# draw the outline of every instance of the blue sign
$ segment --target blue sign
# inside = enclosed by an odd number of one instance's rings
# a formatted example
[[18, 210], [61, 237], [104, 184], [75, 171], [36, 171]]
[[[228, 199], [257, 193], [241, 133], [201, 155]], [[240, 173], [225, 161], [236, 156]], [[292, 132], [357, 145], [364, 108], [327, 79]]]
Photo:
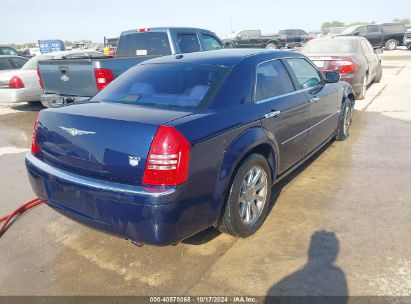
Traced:
[[41, 54], [54, 52], [63, 51], [65, 50], [63, 41], [59, 40], [38, 40], [38, 42]]

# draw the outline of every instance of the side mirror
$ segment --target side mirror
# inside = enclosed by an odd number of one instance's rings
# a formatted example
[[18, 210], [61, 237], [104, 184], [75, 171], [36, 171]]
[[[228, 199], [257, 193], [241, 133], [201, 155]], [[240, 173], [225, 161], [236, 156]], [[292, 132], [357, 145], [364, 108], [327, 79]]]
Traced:
[[382, 54], [383, 53], [383, 49], [381, 48], [375, 48], [374, 51], [376, 54]]
[[235, 39], [240, 40], [241, 40], [242, 36], [241, 35], [237, 35], [235, 38]]
[[340, 77], [341, 78], [339, 73], [335, 72], [327, 72], [325, 75], [326, 82], [329, 83], [337, 83], [340, 81]]
[[355, 36], [358, 36], [359, 34], [359, 32], [353, 32], [354, 37]]

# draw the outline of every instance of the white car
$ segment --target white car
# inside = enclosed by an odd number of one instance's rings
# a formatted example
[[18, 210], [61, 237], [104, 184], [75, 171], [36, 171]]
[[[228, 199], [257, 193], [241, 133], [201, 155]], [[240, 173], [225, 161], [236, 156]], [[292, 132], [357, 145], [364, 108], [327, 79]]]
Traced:
[[97, 56], [101, 56], [102, 54], [95, 51], [81, 50], [77, 50], [73, 51], [66, 51], [44, 54], [33, 57], [24, 64], [20, 69], [16, 69], [0, 71], [0, 103], [36, 102], [40, 100], [40, 95], [42, 94], [42, 90], [37, 72], [37, 62], [41, 60], [69, 58], [80, 58]]

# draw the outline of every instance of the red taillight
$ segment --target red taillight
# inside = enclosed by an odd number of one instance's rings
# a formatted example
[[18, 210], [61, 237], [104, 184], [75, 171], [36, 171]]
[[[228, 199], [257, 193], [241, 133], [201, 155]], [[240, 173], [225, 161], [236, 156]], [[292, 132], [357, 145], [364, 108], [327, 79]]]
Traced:
[[40, 112], [37, 115], [37, 117], [34, 124], [32, 139], [31, 152], [32, 154], [36, 154], [40, 152], [41, 152], [40, 146], [37, 143], [37, 133], [38, 123]]
[[96, 80], [96, 83], [98, 91], [102, 90], [104, 88], [111, 82], [114, 80], [114, 75], [112, 71], [108, 69], [104, 68], [95, 68], [94, 71], [95, 76]]
[[174, 128], [169, 126], [160, 126], [155, 135], [147, 158], [142, 184], [146, 185], [167, 186], [174, 186], [186, 182], [188, 178], [188, 173], [190, 154], [190, 143], [183, 135]]
[[357, 68], [355, 63], [354, 62], [351, 58], [346, 58], [342, 59], [333, 59], [329, 64], [327, 68], [327, 70], [331, 70], [339, 73], [342, 74], [352, 73], [356, 71]]
[[151, 30], [148, 28], [141, 28], [136, 30], [139, 32], [147, 32]]
[[13, 76], [9, 81], [9, 88], [13, 89], [17, 89], [24, 88], [24, 84], [22, 80], [17, 76]]
[[37, 73], [39, 80], [40, 87], [43, 89], [43, 83], [40, 72], [39, 68], [37, 66]]

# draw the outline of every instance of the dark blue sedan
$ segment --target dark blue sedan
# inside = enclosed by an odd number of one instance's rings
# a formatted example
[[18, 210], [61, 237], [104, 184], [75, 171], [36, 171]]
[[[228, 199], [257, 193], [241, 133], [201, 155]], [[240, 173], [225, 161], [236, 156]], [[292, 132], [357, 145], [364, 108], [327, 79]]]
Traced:
[[164, 57], [147, 61], [130, 69], [89, 101], [58, 108], [41, 111], [35, 124], [31, 154], [26, 155], [26, 164], [31, 185], [38, 196], [46, 200], [47, 204], [76, 221], [137, 242], [159, 245], [174, 244], [210, 226], [235, 236], [246, 237], [255, 232], [263, 223], [269, 206], [272, 186], [332, 139], [343, 140], [348, 137], [354, 102], [354, 94], [349, 84], [339, 81], [339, 74], [332, 72], [323, 75], [305, 56], [296, 52], [241, 49], [233, 49]]

